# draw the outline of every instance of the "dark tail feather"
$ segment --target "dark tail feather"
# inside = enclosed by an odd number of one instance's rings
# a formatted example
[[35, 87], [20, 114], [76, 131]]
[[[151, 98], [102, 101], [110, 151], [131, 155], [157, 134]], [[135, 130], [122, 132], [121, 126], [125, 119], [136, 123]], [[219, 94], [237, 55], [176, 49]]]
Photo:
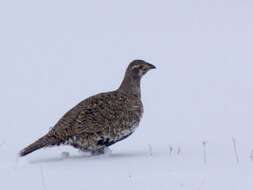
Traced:
[[50, 136], [47, 134], [36, 141], [22, 150], [20, 151], [19, 156], [24, 157], [22, 156], [26, 156], [26, 155], [31, 153], [39, 149], [50, 146], [59, 145], [60, 145], [62, 141], [53, 136]]

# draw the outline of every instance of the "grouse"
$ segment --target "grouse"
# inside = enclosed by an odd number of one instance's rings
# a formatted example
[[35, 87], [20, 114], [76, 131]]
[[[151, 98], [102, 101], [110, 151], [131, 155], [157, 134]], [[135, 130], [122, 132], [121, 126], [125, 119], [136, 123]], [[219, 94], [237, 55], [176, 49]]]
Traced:
[[107, 147], [124, 139], [131, 135], [139, 125], [143, 112], [143, 106], [141, 98], [140, 80], [149, 70], [157, 68], [155, 66], [142, 60], [134, 60], [128, 66], [123, 80], [119, 88], [113, 91], [101, 93], [90, 97], [82, 101], [65, 114], [48, 133], [24, 149], [19, 154], [20, 156], [24, 156], [44, 147], [47, 147], [59, 145], [70, 145], [84, 152], [90, 152], [93, 154], [103, 154]]

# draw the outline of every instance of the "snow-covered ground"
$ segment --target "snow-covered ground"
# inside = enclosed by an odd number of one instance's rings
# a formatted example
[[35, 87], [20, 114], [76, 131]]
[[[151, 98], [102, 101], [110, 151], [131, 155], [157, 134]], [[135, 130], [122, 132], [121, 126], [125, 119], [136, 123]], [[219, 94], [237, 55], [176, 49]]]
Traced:
[[[28, 1], [9, 0], [0, 2], [0, 85], [1, 89], [0, 98], [1, 129], [0, 138], [0, 189], [39, 189], [43, 190], [68, 189], [82, 190], [87, 189], [115, 189], [186, 190], [253, 190], [253, 74], [253, 58], [252, 54], [253, 44], [253, 2], [246, 0], [233, 0], [149, 1], [145, 0], [133, 1], [62, 1], [58, 0]], [[148, 73], [142, 81], [142, 91], [145, 113], [139, 129], [129, 138], [111, 147], [112, 155], [92, 157], [83, 155], [70, 147], [64, 147], [41, 150], [24, 158], [18, 158], [17, 153], [27, 145], [48, 131], [65, 112], [81, 100], [98, 92], [115, 89], [121, 81], [128, 62], [137, 58], [143, 59], [157, 66], [157, 70]], [[61, 156], [61, 152], [69, 152], [70, 156], [66, 158]]]

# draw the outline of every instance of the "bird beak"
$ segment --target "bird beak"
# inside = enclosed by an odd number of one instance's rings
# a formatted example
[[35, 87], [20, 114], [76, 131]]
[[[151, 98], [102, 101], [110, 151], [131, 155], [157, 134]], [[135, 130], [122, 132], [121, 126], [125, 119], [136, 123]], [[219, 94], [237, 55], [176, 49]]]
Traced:
[[153, 65], [149, 63], [147, 63], [149, 69], [155, 69], [157, 68]]

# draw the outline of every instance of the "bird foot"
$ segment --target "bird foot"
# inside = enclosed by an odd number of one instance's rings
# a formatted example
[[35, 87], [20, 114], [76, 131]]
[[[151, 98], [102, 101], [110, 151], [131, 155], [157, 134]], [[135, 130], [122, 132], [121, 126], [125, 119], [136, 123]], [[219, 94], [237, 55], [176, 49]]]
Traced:
[[65, 159], [70, 157], [70, 156], [69, 152], [62, 152], [61, 155], [62, 158]]
[[78, 150], [78, 155], [82, 157], [87, 157], [92, 156], [92, 153], [90, 151], [86, 151], [85, 149], [85, 151], [81, 150]]
[[107, 147], [97, 150], [91, 152], [91, 155], [95, 156], [102, 155], [111, 155], [112, 152], [111, 149], [110, 149]]

